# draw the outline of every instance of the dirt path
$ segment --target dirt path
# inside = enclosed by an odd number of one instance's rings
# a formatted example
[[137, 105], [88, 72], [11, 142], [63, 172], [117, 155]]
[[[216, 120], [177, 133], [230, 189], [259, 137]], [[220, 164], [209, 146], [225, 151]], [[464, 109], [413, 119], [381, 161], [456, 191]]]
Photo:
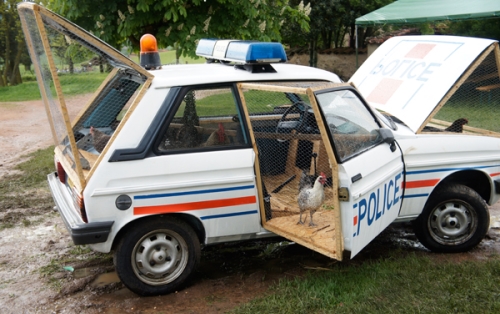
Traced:
[[[265, 293], [268, 287], [281, 278], [303, 276], [306, 268], [328, 267], [333, 261], [316, 253], [295, 244], [258, 241], [208, 247], [204, 250], [200, 269], [189, 287], [176, 293], [159, 297], [141, 298], [131, 292], [120, 283], [115, 273], [109, 256], [98, 256], [83, 247], [74, 247], [59, 215], [51, 210], [39, 213], [34, 209], [9, 209], [4, 215], [16, 212], [24, 213], [29, 223], [17, 224], [14, 228], [0, 229], [0, 313], [155, 313], [159, 311], [179, 313], [219, 313], [224, 312]], [[44, 108], [40, 100], [20, 103], [0, 103], [0, 178], [14, 171], [13, 166], [21, 161], [21, 156], [40, 148], [44, 148], [51, 144], [51, 135]], [[411, 231], [404, 226], [397, 228], [390, 228], [363, 250], [353, 262], [357, 263], [361, 260], [382, 258], [390, 250], [397, 248], [429, 254], [416, 240]], [[500, 203], [491, 208], [492, 222], [489, 235], [473, 252], [451, 255], [432, 255], [439, 259], [482, 259], [500, 251]], [[70, 113], [75, 116], [78, 106], [85, 104], [85, 96], [71, 99], [75, 111]], [[36, 192], [47, 198], [48, 190]], [[73, 267], [64, 270], [63, 266]]]
[[[47, 147], [53, 143], [50, 127], [45, 110], [44, 106], [41, 100], [36, 101], [18, 102], [0, 102], [0, 178], [4, 175], [12, 172], [15, 165], [20, 162], [20, 157], [36, 150]], [[87, 94], [74, 97], [67, 99], [69, 109], [70, 107], [70, 117], [74, 117], [85, 104], [91, 95]]]

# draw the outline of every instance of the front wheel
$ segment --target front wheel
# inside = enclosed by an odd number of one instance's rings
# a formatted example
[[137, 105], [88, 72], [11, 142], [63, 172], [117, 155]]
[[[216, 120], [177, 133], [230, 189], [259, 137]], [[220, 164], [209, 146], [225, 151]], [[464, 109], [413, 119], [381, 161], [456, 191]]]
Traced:
[[432, 251], [448, 253], [465, 252], [475, 247], [483, 239], [487, 232], [489, 227], [489, 211], [486, 203], [477, 192], [466, 186], [458, 184], [453, 184], [444, 187], [432, 195], [419, 217], [415, 220], [414, 225], [415, 234], [422, 244]]
[[114, 260], [117, 273], [121, 281], [132, 291], [141, 296], [162, 295], [178, 290], [191, 276], [199, 263], [201, 253], [199, 240], [195, 233], [187, 223], [174, 218], [161, 218], [163, 219], [146, 220], [129, 229], [121, 240], [115, 253]]

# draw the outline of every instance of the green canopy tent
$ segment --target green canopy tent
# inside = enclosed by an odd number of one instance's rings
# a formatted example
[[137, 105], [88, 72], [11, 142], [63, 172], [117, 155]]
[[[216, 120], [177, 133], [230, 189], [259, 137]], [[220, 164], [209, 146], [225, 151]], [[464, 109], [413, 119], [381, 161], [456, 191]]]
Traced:
[[[478, 19], [500, 17], [500, 0], [399, 0], [356, 19], [355, 26], [356, 48], [356, 56], [358, 49], [358, 26], [364, 27], [376, 25], [395, 24], [411, 24], [435, 21], [452, 20]], [[358, 62], [356, 58], [356, 67]]]

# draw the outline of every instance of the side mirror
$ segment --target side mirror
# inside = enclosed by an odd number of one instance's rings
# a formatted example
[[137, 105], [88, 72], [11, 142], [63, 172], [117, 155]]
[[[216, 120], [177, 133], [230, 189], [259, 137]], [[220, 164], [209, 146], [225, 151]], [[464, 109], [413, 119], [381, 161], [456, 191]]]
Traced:
[[393, 153], [396, 149], [395, 139], [393, 134], [391, 130], [389, 129], [383, 128], [379, 128], [378, 131], [381, 137], [383, 142], [389, 144], [391, 150]]

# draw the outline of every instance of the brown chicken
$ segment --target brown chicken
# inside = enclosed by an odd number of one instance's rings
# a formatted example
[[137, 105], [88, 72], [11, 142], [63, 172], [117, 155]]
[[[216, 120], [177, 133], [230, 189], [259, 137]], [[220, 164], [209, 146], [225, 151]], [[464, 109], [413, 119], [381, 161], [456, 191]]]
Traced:
[[109, 140], [111, 136], [106, 134], [91, 126], [90, 131], [91, 136], [92, 134], [93, 145], [96, 151], [100, 152], [101, 153]]
[[304, 224], [301, 218], [303, 213], [309, 209], [310, 215], [310, 221], [309, 226], [315, 226], [313, 219], [313, 215], [322, 204], [323, 204], [325, 196], [324, 195], [324, 185], [326, 181], [326, 176], [322, 171], [319, 177], [317, 177], [314, 183], [311, 187], [305, 187], [300, 191], [297, 199], [300, 211], [299, 220], [298, 224]]
[[460, 118], [456, 120], [451, 124], [451, 125], [443, 130], [441, 129], [430, 126], [425, 126], [423, 129], [424, 132], [444, 132], [442, 131], [451, 132], [462, 133], [463, 131], [463, 126], [469, 122], [466, 118]]
[[456, 120], [450, 125], [450, 126], [445, 129], [445, 131], [452, 132], [462, 133], [463, 131], [463, 126], [468, 123], [468, 120], [465, 118], [460, 118]]
[[225, 145], [229, 144], [229, 139], [225, 133], [224, 125], [221, 123], [218, 124], [218, 128], [216, 131], [212, 132], [208, 138], [202, 146], [206, 147], [220, 145]]

